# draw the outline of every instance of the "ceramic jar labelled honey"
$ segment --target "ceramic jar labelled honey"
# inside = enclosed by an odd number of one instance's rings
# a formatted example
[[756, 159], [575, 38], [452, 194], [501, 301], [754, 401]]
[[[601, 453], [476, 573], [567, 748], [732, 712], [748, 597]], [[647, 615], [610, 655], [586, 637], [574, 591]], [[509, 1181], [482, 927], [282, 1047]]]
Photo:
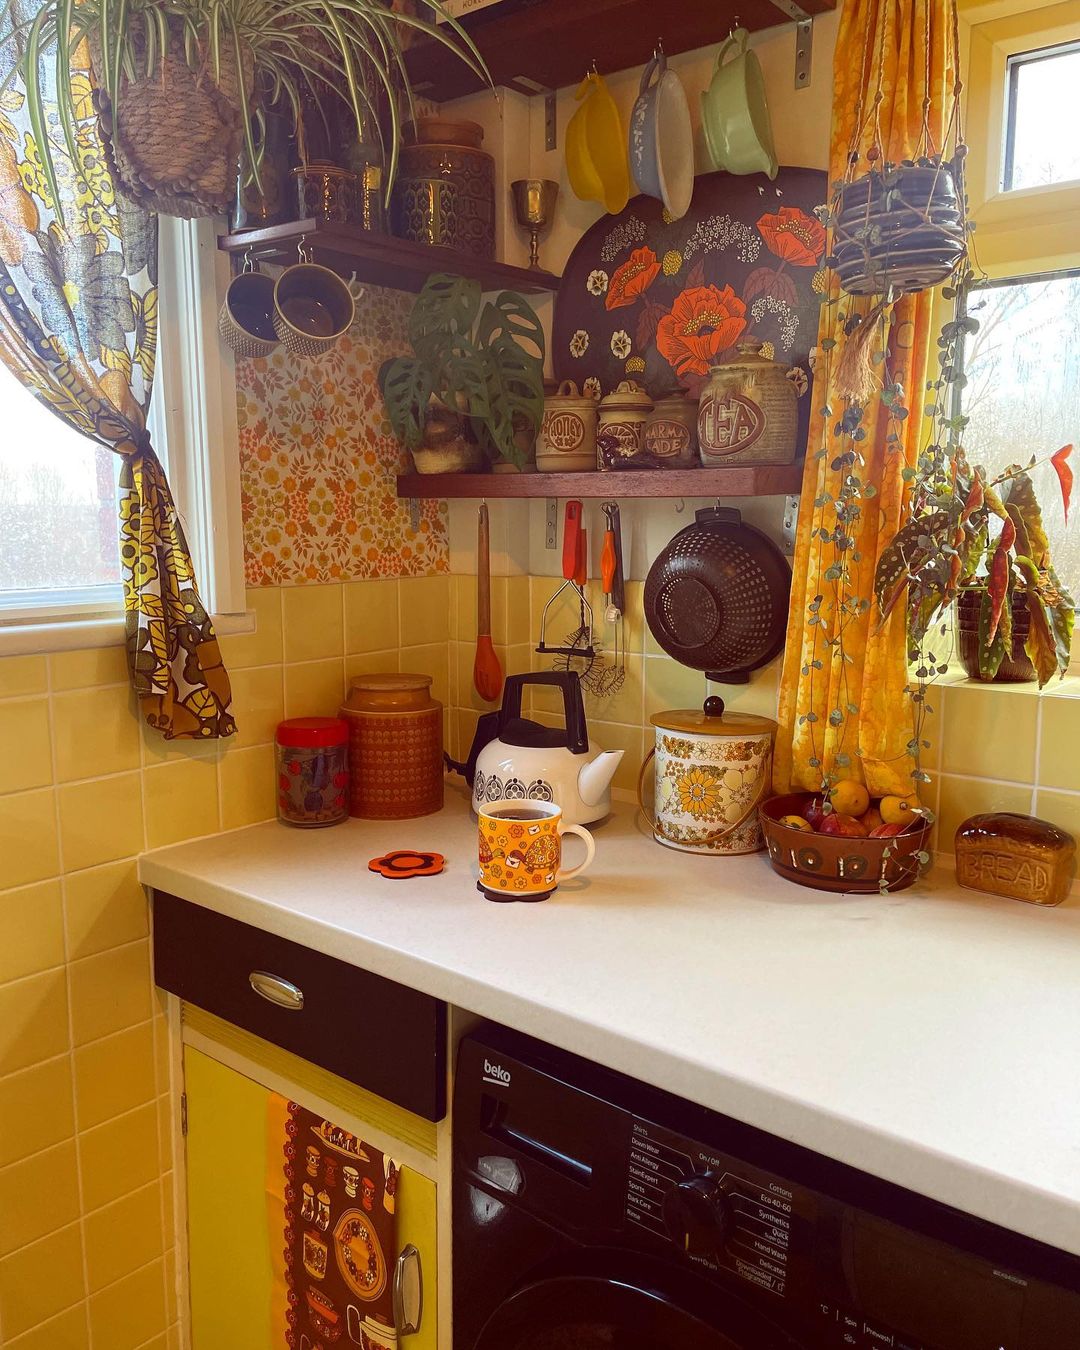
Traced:
[[792, 464], [796, 459], [797, 392], [785, 366], [764, 356], [756, 342], [739, 343], [734, 358], [712, 368], [700, 398], [698, 410], [698, 436], [701, 462], [709, 468], [728, 464]]
[[372, 819], [403, 819], [432, 814], [443, 806], [443, 764], [442, 705], [431, 696], [432, 677], [423, 674], [362, 674], [353, 678], [339, 715], [349, 727], [350, 815]]
[[555, 392], [546, 395], [544, 414], [536, 441], [536, 468], [542, 472], [568, 472], [587, 471], [596, 467], [597, 402], [591, 397], [581, 393], [573, 380], [563, 380]]

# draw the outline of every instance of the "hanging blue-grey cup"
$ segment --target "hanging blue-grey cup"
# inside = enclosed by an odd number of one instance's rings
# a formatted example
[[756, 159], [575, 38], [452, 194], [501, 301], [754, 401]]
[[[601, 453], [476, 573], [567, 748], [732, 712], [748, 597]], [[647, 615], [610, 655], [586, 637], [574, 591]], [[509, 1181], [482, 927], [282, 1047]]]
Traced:
[[655, 53], [643, 71], [639, 94], [631, 114], [629, 140], [629, 158], [634, 179], [641, 191], [662, 201], [672, 219], [682, 218], [688, 208], [692, 197], [694, 176], [693, 137], [688, 102], [681, 82], [675, 72], [668, 70], [664, 52]]

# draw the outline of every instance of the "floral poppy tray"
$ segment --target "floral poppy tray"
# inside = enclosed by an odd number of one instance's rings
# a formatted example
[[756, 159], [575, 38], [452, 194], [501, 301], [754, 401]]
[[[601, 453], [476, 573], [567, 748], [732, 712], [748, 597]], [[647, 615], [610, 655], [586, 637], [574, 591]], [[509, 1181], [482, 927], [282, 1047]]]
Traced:
[[733, 354], [736, 342], [756, 340], [764, 344], [765, 354], [803, 372], [792, 376], [799, 393], [799, 444], [804, 446], [809, 423], [809, 386], [820, 305], [824, 297], [826, 236], [814, 210], [827, 199], [827, 174], [814, 169], [781, 168], [775, 182], [719, 172], [697, 177], [691, 208], [681, 220], [669, 221], [660, 201], [644, 195], [633, 198], [620, 214], [603, 216], [581, 237], [566, 265], [556, 298], [553, 329], [553, 362], [556, 379], [571, 379], [598, 397], [611, 391], [621, 379], [636, 379], [654, 398], [682, 387], [697, 398], [711, 366]]

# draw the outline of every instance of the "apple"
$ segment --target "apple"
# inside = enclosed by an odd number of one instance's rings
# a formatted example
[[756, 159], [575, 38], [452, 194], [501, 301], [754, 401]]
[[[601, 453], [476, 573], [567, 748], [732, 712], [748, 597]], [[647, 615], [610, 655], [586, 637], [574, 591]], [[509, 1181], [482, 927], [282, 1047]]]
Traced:
[[813, 830], [819, 831], [825, 815], [823, 799], [818, 795], [807, 800], [802, 813], [803, 817], [810, 825]]
[[869, 838], [883, 838], [894, 837], [903, 833], [908, 829], [908, 823], [888, 822], [877, 826], [870, 831]]
[[824, 817], [818, 831], [823, 834], [830, 834], [854, 837], [867, 837], [867, 829], [858, 818], [835, 811]]
[[875, 829], [884, 823], [883, 818], [879, 810], [876, 805], [872, 805], [868, 810], [858, 817], [867, 830], [872, 834]]

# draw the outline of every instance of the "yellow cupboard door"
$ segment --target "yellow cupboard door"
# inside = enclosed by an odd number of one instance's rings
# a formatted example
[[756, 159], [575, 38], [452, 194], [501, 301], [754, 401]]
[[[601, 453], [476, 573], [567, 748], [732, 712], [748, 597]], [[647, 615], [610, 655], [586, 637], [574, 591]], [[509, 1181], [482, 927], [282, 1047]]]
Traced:
[[[274, 1270], [282, 1240], [271, 1221], [268, 1194], [268, 1113], [272, 1094], [266, 1087], [188, 1045], [184, 1050], [184, 1073], [187, 1098], [187, 1135], [186, 1140], [190, 1295], [193, 1350], [285, 1350], [284, 1340], [274, 1336], [274, 1301], [281, 1296]], [[406, 1264], [407, 1314], [416, 1311], [418, 1277], [422, 1292], [423, 1311], [418, 1332], [399, 1338], [399, 1350], [436, 1350], [436, 1190], [433, 1182], [409, 1168], [401, 1168], [397, 1201], [398, 1249], [415, 1246], [419, 1260]], [[348, 1332], [335, 1350], [352, 1350]]]

